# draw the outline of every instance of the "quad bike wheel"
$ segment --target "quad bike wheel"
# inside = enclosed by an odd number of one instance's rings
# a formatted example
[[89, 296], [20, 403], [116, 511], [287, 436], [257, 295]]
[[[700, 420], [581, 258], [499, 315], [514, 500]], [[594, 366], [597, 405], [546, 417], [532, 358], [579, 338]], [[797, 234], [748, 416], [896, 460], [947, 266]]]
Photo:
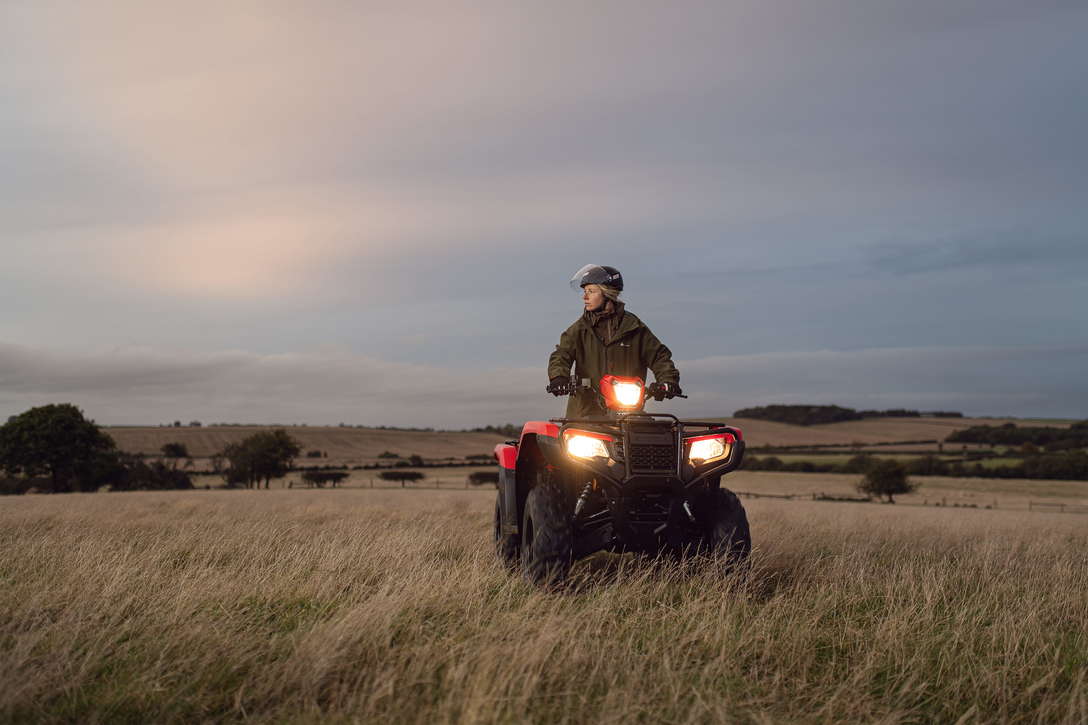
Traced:
[[751, 547], [751, 539], [749, 526], [745, 511], [738, 498], [734, 493], [725, 489], [717, 489], [709, 492], [708, 520], [709, 525], [706, 537], [708, 553], [721, 556], [725, 559], [727, 571], [747, 566]]
[[496, 497], [494, 520], [494, 541], [496, 553], [502, 563], [510, 568], [517, 565], [519, 554], [519, 542], [516, 534], [503, 534], [502, 530], [501, 491], [498, 491]]
[[520, 562], [523, 572], [528, 580], [537, 584], [554, 584], [563, 580], [569, 572], [573, 555], [573, 527], [565, 496], [555, 484], [546, 479], [530, 490], [526, 501], [521, 532]]

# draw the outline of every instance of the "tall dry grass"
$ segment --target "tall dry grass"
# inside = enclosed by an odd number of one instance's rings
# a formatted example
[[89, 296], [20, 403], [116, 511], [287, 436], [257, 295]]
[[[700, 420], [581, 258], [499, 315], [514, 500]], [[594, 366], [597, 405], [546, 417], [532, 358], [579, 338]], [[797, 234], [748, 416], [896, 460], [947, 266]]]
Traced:
[[747, 502], [757, 548], [749, 579], [723, 578], [709, 565], [664, 566], [626, 557], [599, 557], [579, 565], [576, 584], [560, 594], [538, 591], [500, 568], [488, 549], [491, 497], [480, 491], [322, 491], [99, 494], [0, 500], [0, 718], [11, 721], [191, 721], [196, 720], [462, 722], [716, 722], [933, 721], [1088, 722], [1088, 534], [1083, 517], [767, 501]]

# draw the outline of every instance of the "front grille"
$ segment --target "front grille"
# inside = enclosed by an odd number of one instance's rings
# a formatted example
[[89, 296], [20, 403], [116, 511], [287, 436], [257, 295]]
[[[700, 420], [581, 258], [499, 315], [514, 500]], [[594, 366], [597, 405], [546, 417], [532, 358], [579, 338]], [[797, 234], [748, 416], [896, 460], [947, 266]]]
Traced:
[[675, 472], [677, 451], [675, 446], [671, 444], [656, 445], [652, 444], [632, 444], [627, 453], [632, 472]]
[[642, 525], [657, 526], [668, 521], [670, 505], [670, 497], [659, 495], [645, 494], [639, 497], [626, 500], [626, 513], [627, 521], [632, 525]]

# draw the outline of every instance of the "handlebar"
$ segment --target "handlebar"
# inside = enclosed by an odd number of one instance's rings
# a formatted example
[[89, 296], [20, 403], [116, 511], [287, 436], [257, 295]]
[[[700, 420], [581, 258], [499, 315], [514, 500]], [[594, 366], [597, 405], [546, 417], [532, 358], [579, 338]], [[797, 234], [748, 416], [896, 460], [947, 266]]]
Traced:
[[[575, 381], [571, 381], [564, 385], [554, 387], [550, 385], [546, 386], [545, 391], [556, 395], [572, 395], [581, 391], [586, 390], [592, 391], [596, 389], [592, 385], [588, 384], [588, 378], [584, 384]], [[655, 382], [645, 386], [645, 399], [652, 398], [659, 402], [665, 398], [660, 389], [661, 383]], [[687, 399], [688, 395], [678, 394], [669, 397], [683, 398]]]
[[593, 390], [592, 386], [588, 385], [582, 385], [575, 381], [571, 381], [564, 385], [558, 385], [554, 387], [550, 384], [546, 386], [545, 391], [554, 395], [560, 396], [565, 395], [572, 395], [583, 390]]

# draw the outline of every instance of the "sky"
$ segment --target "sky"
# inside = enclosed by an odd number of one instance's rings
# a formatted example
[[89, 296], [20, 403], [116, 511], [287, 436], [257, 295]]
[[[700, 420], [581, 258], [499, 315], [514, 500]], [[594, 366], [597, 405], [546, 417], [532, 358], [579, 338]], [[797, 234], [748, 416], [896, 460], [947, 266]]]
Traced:
[[1088, 93], [1088, 7], [1082, 2], [836, 0], [619, 2], [67, 2], [9, 0], [0, 5], [0, 420], [36, 405], [70, 401], [103, 424], [156, 424], [175, 420], [464, 427], [560, 416], [565, 404], [545, 394], [547, 357], [582, 305], [567, 281], [585, 263], [614, 265], [624, 273], [626, 304], [672, 349], [688, 399], [655, 407], [688, 416], [722, 416], [749, 405], [788, 403], [959, 410], [971, 415], [1088, 418]]

